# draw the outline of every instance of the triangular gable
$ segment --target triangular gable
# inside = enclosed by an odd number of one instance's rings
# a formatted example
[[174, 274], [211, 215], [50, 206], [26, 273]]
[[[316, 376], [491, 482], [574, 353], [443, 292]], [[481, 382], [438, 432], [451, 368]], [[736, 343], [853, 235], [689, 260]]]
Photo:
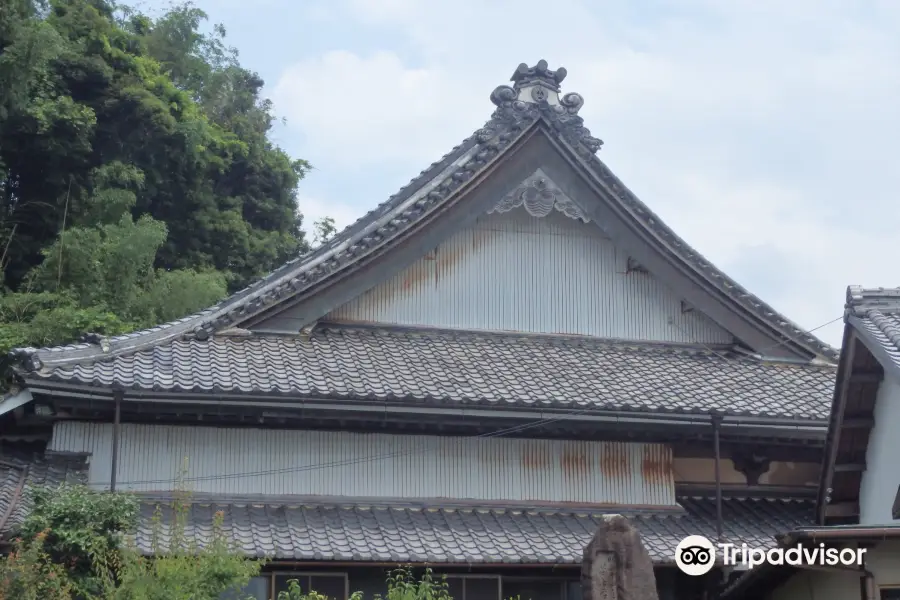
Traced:
[[727, 329], [751, 349], [776, 357], [835, 360], [837, 351], [805, 331], [735, 283], [679, 238], [619, 181], [595, 155], [603, 142], [592, 136], [578, 113], [584, 101], [578, 93], [558, 94], [566, 70], [550, 71], [542, 60], [533, 68], [521, 64], [513, 76], [514, 86], [500, 86], [490, 95], [496, 109], [487, 124], [388, 200], [313, 252], [290, 262], [257, 283], [198, 314], [142, 332], [91, 343], [41, 350], [27, 349], [16, 351], [25, 371], [45, 365], [62, 365], [135, 350], [182, 338], [205, 339], [224, 329], [253, 326], [290, 308], [307, 325], [402, 270], [460, 229], [467, 227], [532, 174], [541, 168], [593, 223], [602, 223], [611, 237], [649, 271], [683, 294], [688, 303]]
[[[470, 226], [459, 230], [402, 271], [326, 314], [321, 322], [344, 323], [370, 323], [451, 329], [575, 335], [612, 339], [729, 346], [735, 342], [733, 335], [685, 303], [676, 293], [634, 261], [576, 206], [540, 169]], [[304, 323], [289, 309], [254, 327], [255, 332], [294, 333]]]

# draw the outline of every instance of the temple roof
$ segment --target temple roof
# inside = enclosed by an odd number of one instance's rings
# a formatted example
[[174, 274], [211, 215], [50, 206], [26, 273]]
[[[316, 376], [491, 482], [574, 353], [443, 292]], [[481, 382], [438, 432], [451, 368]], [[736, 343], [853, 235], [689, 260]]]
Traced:
[[491, 173], [505, 168], [503, 163], [539, 132], [559, 154], [578, 171], [629, 230], [665, 257], [666, 264], [694, 283], [686, 289], [699, 290], [721, 310], [730, 310], [748, 335], [756, 336], [798, 356], [834, 361], [838, 351], [804, 330], [730, 278], [679, 237], [642, 202], [595, 155], [603, 143], [589, 132], [578, 113], [585, 100], [578, 94], [558, 91], [566, 69], [550, 70], [545, 60], [532, 67], [521, 64], [512, 77], [513, 86], [500, 86], [489, 96], [496, 108], [487, 123], [382, 204], [308, 254], [291, 261], [249, 287], [196, 314], [143, 331], [107, 339], [90, 335], [84, 343], [41, 349], [21, 349], [14, 351], [22, 372], [97, 360], [110, 355], [128, 354], [188, 338], [203, 341], [230, 327], [245, 326], [282, 309], [285, 303], [295, 303], [317, 297], [306, 316], [310, 324], [334, 307], [338, 297], [327, 301], [319, 296], [379, 257], [387, 254], [455, 205]]

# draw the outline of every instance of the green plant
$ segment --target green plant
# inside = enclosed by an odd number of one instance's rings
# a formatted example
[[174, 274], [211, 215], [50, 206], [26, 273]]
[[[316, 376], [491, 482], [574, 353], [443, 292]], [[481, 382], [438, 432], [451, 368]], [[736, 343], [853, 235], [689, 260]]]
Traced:
[[227, 591], [243, 588], [252, 576], [258, 573], [262, 562], [247, 560], [229, 541], [223, 530], [224, 514], [217, 513], [214, 518], [212, 534], [202, 547], [186, 533], [190, 508], [189, 496], [179, 491], [169, 506], [157, 506], [152, 526], [151, 543], [152, 555], [147, 556], [138, 549], [134, 535], [139, 504], [131, 494], [94, 491], [82, 486], [62, 486], [55, 489], [38, 489], [33, 494], [33, 509], [21, 528], [22, 536], [11, 555], [0, 560], [0, 600], [57, 600], [217, 600]]
[[[396, 569], [389, 573], [387, 580], [387, 592], [385, 600], [452, 600], [445, 577], [436, 578], [431, 568], [426, 568], [421, 577], [416, 577], [412, 568], [407, 566]], [[376, 596], [376, 600], [382, 599]]]
[[[41, 543], [33, 543], [29, 540], [16, 539], [13, 551], [0, 562], [0, 600], [72, 600], [74, 588], [69, 578], [65, 565], [53, 562]], [[36, 541], [40, 542], [47, 537], [47, 532], [39, 532]]]
[[[288, 586], [288, 590], [284, 591], [280, 591], [277, 595], [276, 600], [329, 600], [327, 596], [322, 595], [315, 591], [303, 592], [297, 579], [292, 579], [287, 582]], [[361, 600], [363, 595], [357, 591], [351, 598], [355, 600]]]
[[[387, 592], [385, 596], [378, 594], [374, 595], [373, 600], [453, 600], [449, 593], [449, 589], [445, 576], [438, 579], [430, 568], [426, 568], [420, 577], [416, 576], [412, 567], [401, 567], [389, 572], [386, 582], [387, 586]], [[288, 591], [280, 591], [275, 600], [329, 600], [327, 597], [313, 590], [306, 592], [302, 590], [298, 580], [288, 580]], [[363, 600], [364, 596], [359, 590], [351, 594], [349, 600]]]

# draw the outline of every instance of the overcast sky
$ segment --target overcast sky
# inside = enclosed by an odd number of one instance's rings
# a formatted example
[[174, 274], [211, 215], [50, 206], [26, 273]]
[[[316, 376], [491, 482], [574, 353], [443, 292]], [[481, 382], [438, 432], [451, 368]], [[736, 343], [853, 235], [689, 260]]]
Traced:
[[[243, 64], [265, 77], [267, 93], [288, 123], [275, 132], [275, 140], [293, 155], [311, 161], [315, 169], [301, 185], [300, 208], [309, 221], [328, 214], [345, 226], [379, 203], [485, 122], [494, 107], [487, 98], [496, 85], [505, 84], [519, 62], [533, 64], [540, 58], [569, 71], [562, 90], [582, 93], [586, 103], [581, 112], [593, 134], [606, 142], [599, 155], [633, 191], [687, 241], [751, 291], [809, 330], [842, 314], [846, 285], [900, 286], [900, 200], [900, 0], [556, 0], [552, 2], [475, 0], [199, 0], [196, 4], [226, 26], [231, 43], [240, 50]], [[816, 332], [827, 341], [840, 344], [840, 323]]]

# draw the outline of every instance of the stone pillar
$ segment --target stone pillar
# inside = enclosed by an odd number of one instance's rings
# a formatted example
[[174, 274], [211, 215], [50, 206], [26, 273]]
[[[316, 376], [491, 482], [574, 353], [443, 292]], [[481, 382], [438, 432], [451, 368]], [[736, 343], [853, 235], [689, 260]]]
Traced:
[[585, 549], [582, 565], [581, 582], [584, 600], [659, 600], [652, 562], [648, 553], [642, 543], [638, 532], [625, 517], [618, 515], [604, 515], [602, 523], [591, 541]]

